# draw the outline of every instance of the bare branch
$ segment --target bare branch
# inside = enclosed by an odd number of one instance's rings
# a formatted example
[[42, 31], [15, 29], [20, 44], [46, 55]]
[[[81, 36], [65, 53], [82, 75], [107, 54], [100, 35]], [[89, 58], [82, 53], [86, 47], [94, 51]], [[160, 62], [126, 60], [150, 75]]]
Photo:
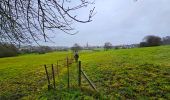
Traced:
[[[42, 38], [46, 41], [51, 39], [49, 37], [51, 33], [50, 32], [55, 30], [56, 29], [57, 29], [71, 35], [78, 33], [73, 31], [76, 30], [71, 25], [75, 22], [86, 23], [91, 21], [93, 20], [91, 20], [94, 15], [94, 8], [90, 11], [88, 17], [87, 15], [88, 20], [82, 20], [78, 19], [77, 15], [73, 15], [73, 11], [77, 11], [79, 9], [84, 8], [94, 3], [94, 1], [92, 2], [87, 1], [89, 0], [78, 0], [74, 1], [70, 0], [1, 0], [0, 3], [0, 42], [4, 42], [25, 43], [30, 43], [33, 41], [37, 43], [39, 42], [37, 41], [42, 40]], [[73, 2], [75, 2], [74, 4], [78, 4], [74, 6], [72, 6]]]

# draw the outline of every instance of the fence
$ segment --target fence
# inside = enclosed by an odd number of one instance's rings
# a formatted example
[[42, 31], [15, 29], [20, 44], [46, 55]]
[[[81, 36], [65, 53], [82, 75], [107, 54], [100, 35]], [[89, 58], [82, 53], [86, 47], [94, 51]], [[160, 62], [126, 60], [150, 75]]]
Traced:
[[[59, 62], [58, 60], [56, 65], [52, 63], [50, 67], [49, 65], [47, 69], [47, 65], [44, 65], [45, 70], [48, 84], [48, 90], [52, 89], [56, 89], [57, 86], [57, 89], [67, 88], [69, 89], [71, 87], [79, 86], [81, 88], [83, 84], [81, 83], [85, 81], [86, 81], [90, 87], [96, 91], [97, 91], [96, 87], [95, 86], [83, 70], [81, 66], [81, 61], [79, 61], [75, 63], [74, 64], [74, 59], [69, 59], [67, 56], [64, 66], [60, 66]], [[51, 76], [50, 74], [49, 76], [50, 71], [49, 73], [48, 68], [49, 70], [51, 66]], [[84, 80], [84, 81], [81, 80], [85, 79]]]
[[[106, 91], [111, 91], [113, 90], [110, 84], [113, 83], [113, 78], [112, 80], [113, 72], [108, 70], [111, 68], [107, 68], [99, 70], [97, 69], [103, 68], [104, 65], [96, 66], [97, 67], [96, 69], [92, 64], [90, 65], [86, 65], [86, 63], [79, 61], [77, 62], [79, 63], [75, 63], [73, 58], [68, 58], [61, 60], [56, 60], [56, 63], [43, 65], [43, 67], [38, 65], [38, 66], [27, 67], [27, 71], [26, 72], [22, 74], [18, 73], [19, 75], [5, 81], [1, 82], [0, 91], [2, 91], [1, 98], [14, 99], [19, 99], [23, 97], [28, 96], [31, 94], [32, 97], [36, 93], [41, 92], [44, 88], [43, 89], [44, 84], [48, 83], [48, 89], [58, 89], [60, 90], [74, 87], [78, 87], [82, 88], [87, 87], [92, 89], [96, 91], [105, 91], [105, 89], [107, 89]], [[5, 92], [6, 94], [9, 90], [13, 95], [7, 95], [7, 98]], [[96, 76], [99, 72], [101, 76], [99, 76], [96, 79]], [[105, 77], [107, 74], [110, 77]], [[104, 81], [107, 81], [110, 80], [110, 83]], [[91, 69], [91, 68], [95, 68], [95, 69]], [[8, 83], [8, 84], [5, 83], [9, 82]], [[34, 99], [34, 97], [31, 98]], [[94, 67], [89, 67], [92, 66]], [[106, 75], [104, 76], [101, 75]]]
[[[24, 69], [18, 69], [22, 71], [15, 72], [18, 74], [11, 76], [11, 75], [10, 71], [5, 72], [3, 73], [9, 76], [9, 78], [5, 80], [0, 82], [0, 99], [4, 100], [5, 99], [21, 99], [21, 98], [29, 96], [32, 99], [36, 99], [36, 98], [35, 94], [40, 93], [43, 89], [44, 91], [44, 84], [48, 83], [48, 89], [60, 89], [76, 87], [83, 87], [87, 85], [90, 86], [96, 90], [94, 85], [87, 76], [85, 72], [83, 71], [80, 60], [79, 63], [75, 63], [73, 58], [69, 57], [71, 58], [66, 57], [68, 58], [61, 60], [56, 60], [56, 63], [43, 65], [34, 65], [32, 66], [28, 65], [24, 66]], [[7, 93], [10, 91], [10, 94]]]

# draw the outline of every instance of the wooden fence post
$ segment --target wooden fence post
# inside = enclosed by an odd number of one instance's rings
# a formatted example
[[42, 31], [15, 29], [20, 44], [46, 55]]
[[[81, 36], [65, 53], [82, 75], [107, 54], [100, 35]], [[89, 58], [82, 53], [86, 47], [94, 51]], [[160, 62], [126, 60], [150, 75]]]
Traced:
[[55, 78], [54, 67], [52, 63], [52, 70], [53, 82], [54, 90], [56, 87], [55, 82]]
[[70, 86], [69, 79], [70, 81], [69, 76], [69, 67], [68, 56], [67, 58], [67, 65], [68, 77], [68, 81], [67, 79], [68, 83], [68, 90]]
[[98, 91], [94, 85], [87, 76], [84, 72], [85, 71], [81, 70], [82, 74], [86, 79], [92, 88], [98, 92]]
[[44, 65], [47, 78], [48, 84], [48, 90], [50, 90], [51, 89], [49, 76], [48, 74], [47, 67], [48, 66]]
[[78, 64], [78, 84], [80, 88], [81, 86], [81, 61], [79, 61]]

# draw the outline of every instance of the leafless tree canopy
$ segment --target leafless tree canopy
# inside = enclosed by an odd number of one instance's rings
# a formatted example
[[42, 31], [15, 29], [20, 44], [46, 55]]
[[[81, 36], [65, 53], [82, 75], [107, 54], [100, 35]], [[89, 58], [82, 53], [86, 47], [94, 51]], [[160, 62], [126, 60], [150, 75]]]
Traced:
[[[91, 0], [91, 2], [87, 0], [0, 0], [0, 42], [16, 42], [29, 43], [32, 41], [37, 41], [42, 39], [42, 36], [45, 41], [50, 39], [49, 38], [49, 31], [54, 31], [52, 30], [56, 29], [60, 30], [68, 34], [73, 34], [75, 33], [71, 31], [75, 29], [70, 25], [75, 22], [85, 23], [90, 22], [94, 14], [94, 8], [89, 11], [88, 19], [87, 20], [83, 20], [79, 19], [76, 15], [72, 14], [79, 9], [84, 8], [93, 3]], [[73, 4], [77, 4], [78, 5], [73, 5]], [[72, 2], [77, 2], [75, 3]]]
[[107, 50], [112, 48], [113, 47], [111, 43], [110, 42], [106, 42], [104, 45], [104, 49]]

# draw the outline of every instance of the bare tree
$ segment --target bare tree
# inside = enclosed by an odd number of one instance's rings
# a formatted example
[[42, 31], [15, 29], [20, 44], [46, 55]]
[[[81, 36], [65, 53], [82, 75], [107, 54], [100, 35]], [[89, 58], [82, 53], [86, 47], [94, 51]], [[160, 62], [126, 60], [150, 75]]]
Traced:
[[74, 31], [73, 33], [74, 27], [73, 29], [72, 24], [75, 22], [86, 23], [92, 21], [91, 18], [93, 17], [94, 13], [94, 8], [91, 9], [89, 13], [88, 18], [84, 21], [80, 19], [75, 15], [75, 11], [80, 11], [78, 10], [84, 8], [89, 5], [94, 3], [87, 0], [75, 0], [77, 1], [71, 0], [0, 0], [0, 42], [4, 42], [23, 43], [30, 43], [33, 41], [37, 42], [38, 41], [43, 39], [44, 41], [50, 40], [49, 35], [52, 30], [52, 32], [56, 29], [60, 30], [68, 34], [73, 34], [77, 33]]
[[106, 42], [104, 45], [104, 49], [107, 50], [112, 48], [113, 47], [111, 43], [110, 42]]
[[82, 48], [79, 44], [75, 43], [71, 48], [71, 49], [73, 52], [77, 52], [81, 50]]
[[170, 36], [165, 36], [167, 37], [163, 37], [162, 40], [162, 44], [165, 45], [170, 44]]

